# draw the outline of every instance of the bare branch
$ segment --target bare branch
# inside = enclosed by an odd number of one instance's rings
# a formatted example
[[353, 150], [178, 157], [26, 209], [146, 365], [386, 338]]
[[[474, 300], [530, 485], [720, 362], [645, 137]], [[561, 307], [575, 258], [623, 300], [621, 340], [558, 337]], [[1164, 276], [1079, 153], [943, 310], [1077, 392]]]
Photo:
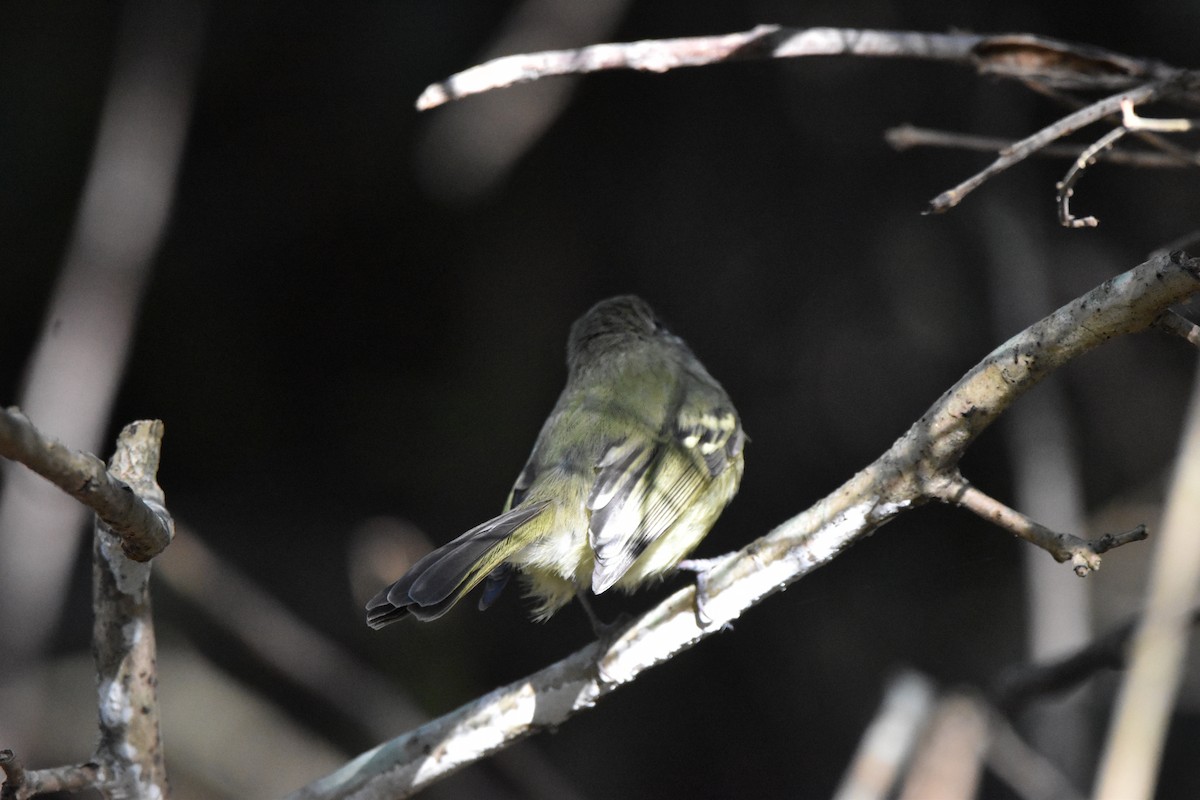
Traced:
[[99, 767], [93, 763], [66, 766], [42, 770], [26, 771], [11, 750], [2, 750], [0, 754], [0, 771], [6, 772], [7, 778], [0, 789], [0, 800], [25, 800], [41, 794], [78, 791], [96, 786], [98, 781]]
[[[1177, 166], [1186, 167], [1200, 166], [1200, 154], [1176, 144], [1167, 138], [1147, 129], [1138, 128], [1130, 131], [1134, 137], [1152, 147], [1164, 156], [1172, 158]], [[1043, 82], [1036, 80], [1024, 80], [1023, 84], [1028, 88], [1072, 110], [1078, 110], [1088, 106], [1087, 102], [1071, 94], [1059, 91]], [[1181, 102], [1187, 104], [1191, 98], [1187, 91], [1173, 96]], [[1110, 156], [1119, 157], [1121, 153], [1111, 153]], [[1183, 247], [1172, 247], [1171, 249], [1187, 249]], [[1071, 158], [1075, 157], [1076, 153], [1072, 153]]]
[[1126, 99], [1119, 104], [1122, 114], [1122, 125], [1110, 131], [1080, 153], [1062, 181], [1057, 185], [1059, 216], [1062, 226], [1074, 228], [1098, 226], [1098, 220], [1094, 215], [1076, 219], [1069, 210], [1069, 201], [1074, 192], [1074, 187], [1084, 170], [1094, 164], [1102, 152], [1109, 151], [1126, 133], [1151, 131], [1156, 132], [1183, 132], [1193, 129], [1192, 121], [1185, 119], [1148, 119], [1137, 115], [1132, 100]]
[[[155, 635], [150, 610], [148, 563], [132, 561], [123, 552], [126, 542], [97, 514], [93, 560], [93, 606], [96, 614], [93, 630], [93, 649], [97, 670], [100, 739], [93, 763], [27, 773], [10, 753], [0, 762], [8, 775], [4, 791], [17, 798], [60, 789], [93, 787], [102, 788], [107, 796], [168, 798], [170, 794], [166, 779], [159, 726]], [[78, 467], [99, 484], [140, 505], [171, 530], [171, 520], [164, 507], [164, 495], [155, 478], [159, 462], [163, 425], [158, 420], [127, 424], [119, 436], [110, 469], [106, 472], [93, 455], [73, 453], [58, 443], [43, 439], [21, 414], [11, 411], [0, 415], [0, 429], [20, 435], [0, 438], [20, 443], [19, 451], [66, 474]]]
[[1053, 531], [991, 497], [959, 476], [936, 486], [936, 497], [945, 502], [958, 505], [1007, 530], [1019, 537], [1047, 551], [1059, 562], [1071, 561], [1077, 575], [1082, 577], [1099, 568], [1101, 554], [1124, 544], [1146, 539], [1148, 534], [1143, 525], [1119, 534], [1107, 534], [1095, 540], [1086, 540], [1072, 534]]
[[[93, 631], [93, 648], [97, 671], [100, 738], [95, 760], [101, 765], [100, 780], [118, 797], [169, 797], [162, 751], [157, 698], [156, 640], [151, 611], [149, 590], [150, 564], [128, 560], [122, 552], [122, 542], [101, 519], [96, 526], [93, 559], [93, 605], [96, 615]], [[114, 476], [128, 484], [144, 502], [157, 508], [167, 520], [163, 493], [156, 480], [163, 429], [161, 421], [146, 421], [128, 424], [120, 434], [110, 468]]]
[[1147, 131], [1177, 133], [1189, 131], [1196, 127], [1195, 121], [1181, 118], [1148, 118], [1139, 116], [1135, 111], [1134, 104], [1129, 102], [1122, 104], [1122, 125], [1130, 131]]
[[957, 477], [957, 463], [973, 440], [1013, 402], [1056, 368], [1118, 335], [1145, 330], [1169, 307], [1200, 291], [1200, 261], [1175, 253], [1145, 263], [1102, 284], [1001, 345], [948, 390], [887, 452], [821, 501], [735, 553], [723, 557], [709, 575], [706, 612], [712, 623], [703, 627], [696, 618], [694, 587], [677, 591], [608, 640], [596, 642], [529, 677], [496, 690], [440, 718], [357, 757], [337, 771], [290, 795], [290, 800], [321, 800], [352, 797], [404, 797], [472, 762], [544, 728], [556, 726], [621, 685], [719, 631], [742, 613], [825, 563], [905, 510], [935, 498]]
[[577, 49], [506, 56], [485, 62], [427, 87], [415, 103], [419, 110], [426, 110], [463, 97], [546, 77], [619, 69], [659, 72], [729, 61], [824, 55], [852, 54], [867, 56], [916, 56], [964, 61], [969, 59], [971, 50], [983, 37], [964, 34], [949, 35], [824, 28], [790, 29], [775, 25], [760, 25], [748, 31], [724, 35], [599, 44]]
[[1155, 321], [1154, 326], [1166, 332], [1184, 339], [1195, 347], [1200, 347], [1200, 327], [1173, 311], [1167, 310]]
[[59, 442], [42, 435], [18, 408], [0, 409], [0, 456], [19, 462], [53, 483], [94, 511], [121, 539], [121, 548], [127, 556], [137, 561], [147, 561], [165, 548], [173, 536], [173, 526], [165, 510], [143, 501], [129, 486], [107, 470], [102, 462], [93, 454], [71, 450]]
[[1097, 227], [1098, 219], [1093, 216], [1078, 218], [1072, 215], [1069, 209], [1069, 202], [1074, 193], [1074, 187], [1084, 170], [1095, 163], [1100, 153], [1110, 150], [1128, 131], [1124, 126], [1110, 131], [1080, 153], [1062, 180], [1056, 187], [1058, 197], [1059, 219], [1062, 226], [1071, 228], [1088, 227]]
[[1127, 88], [1175, 72], [1159, 62], [1133, 58], [1094, 47], [1027, 35], [984, 36], [964, 33], [943, 34], [861, 29], [813, 28], [801, 29], [762, 24], [749, 31], [725, 35], [599, 44], [577, 49], [512, 55], [490, 60], [427, 87], [417, 101], [417, 109], [426, 110], [463, 97], [552, 76], [621, 69], [657, 72], [731, 61], [839, 55], [922, 59], [956, 63], [1009, 78], [1036, 79], [1054, 86], [1113, 90]]
[[[1012, 148], [1012, 140], [928, 129], [910, 125], [900, 125], [885, 131], [885, 139], [890, 146], [899, 151], [920, 147], [932, 147], [987, 152], [997, 152]], [[1191, 161], [1160, 152], [1116, 150], [1095, 153], [1095, 159], [1104, 163], [1143, 168], [1182, 168], [1196, 165]], [[1078, 146], [1067, 144], [1053, 144], [1040, 149], [1035, 156], [1077, 159], [1080, 152]]]
[[[1088, 104], [1034, 134], [1000, 150], [998, 158], [985, 169], [934, 198], [925, 213], [945, 213], [990, 178], [1075, 131], [1125, 108], [1126, 128], [1150, 140], [1153, 131], [1186, 131], [1185, 120], [1144, 121], [1132, 114], [1132, 107], [1163, 96], [1198, 78], [1195, 74], [1154, 61], [1134, 58], [1093, 47], [1022, 34], [990, 36], [827, 28], [796, 29], [762, 24], [749, 31], [724, 35], [602, 44], [576, 49], [512, 55], [490, 60], [427, 87], [416, 101], [418, 110], [426, 110], [463, 97], [546, 77], [619, 69], [661, 72], [673, 69], [742, 60], [840, 55], [936, 60], [972, 66], [978, 70], [1023, 81], [1034, 88], [1055, 94], [1058, 89], [1120, 90], [1116, 94]], [[1077, 173], [1100, 151], [1110, 146], [1122, 133], [1101, 140], [1077, 159], [1077, 165], [1060, 190], [1060, 217], [1072, 227], [1094, 226], [1094, 218], [1073, 219], [1065, 205]], [[1197, 164], [1198, 156], [1152, 137], [1152, 142], [1185, 163]]]
[[940, 194], [931, 201], [926, 213], [943, 213], [954, 207], [968, 194], [992, 177], [1025, 159], [1052, 142], [1119, 111], [1123, 103], [1129, 102], [1135, 105], [1149, 101], [1163, 94], [1170, 84], [1164, 80], [1150, 83], [1106, 97], [1060, 119], [1002, 151], [997, 159], [986, 168], [954, 187]]

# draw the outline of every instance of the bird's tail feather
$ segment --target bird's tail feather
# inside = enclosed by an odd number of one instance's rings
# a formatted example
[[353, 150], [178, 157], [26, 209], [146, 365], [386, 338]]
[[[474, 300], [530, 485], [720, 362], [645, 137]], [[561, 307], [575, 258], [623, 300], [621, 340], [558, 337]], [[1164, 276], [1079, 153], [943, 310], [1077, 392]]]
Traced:
[[409, 615], [423, 621], [439, 618], [525, 542], [513, 542], [512, 534], [539, 515], [549, 504], [545, 502], [520, 506], [474, 528], [426, 555], [396, 582], [376, 595], [367, 605], [367, 623], [377, 629]]

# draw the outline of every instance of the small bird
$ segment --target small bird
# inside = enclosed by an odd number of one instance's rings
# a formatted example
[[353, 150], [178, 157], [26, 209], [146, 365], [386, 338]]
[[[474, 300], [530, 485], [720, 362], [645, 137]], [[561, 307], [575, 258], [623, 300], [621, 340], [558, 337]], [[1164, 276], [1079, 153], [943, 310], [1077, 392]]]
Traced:
[[509, 496], [504, 512], [422, 557], [409, 571], [367, 603], [367, 625], [377, 629], [410, 615], [425, 622], [440, 617], [478, 584], [484, 583], [479, 608], [490, 607], [515, 572], [520, 573], [528, 595], [536, 599], [533, 617], [543, 621], [578, 595], [586, 606], [586, 590], [598, 595], [613, 587], [628, 592], [671, 571], [698, 545], [737, 491], [743, 474], [745, 433], [728, 395], [681, 339], [667, 330], [644, 300], [629, 295], [602, 300], [572, 325], [567, 348], [568, 380]]

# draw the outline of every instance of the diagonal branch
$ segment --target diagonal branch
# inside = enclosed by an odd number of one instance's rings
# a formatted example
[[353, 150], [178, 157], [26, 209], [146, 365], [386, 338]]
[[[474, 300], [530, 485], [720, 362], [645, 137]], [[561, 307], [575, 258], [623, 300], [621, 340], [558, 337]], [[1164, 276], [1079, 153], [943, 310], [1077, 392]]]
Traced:
[[931, 201], [926, 213], [942, 213], [954, 207], [967, 195], [992, 177], [1025, 159], [1055, 141], [1121, 110], [1123, 104], [1128, 103], [1136, 105], [1150, 101], [1164, 94], [1170, 85], [1170, 81], [1163, 80], [1142, 85], [1104, 98], [1067, 115], [1007, 148], [989, 166], [952, 188], [941, 193]]
[[[1003, 151], [1012, 148], [1014, 141], [1007, 139], [922, 128], [907, 124], [888, 129], [884, 134], [886, 142], [899, 152], [918, 147], [931, 147], [972, 151], [993, 152]], [[1143, 168], [1168, 169], [1196, 166], [1194, 159], [1183, 159], [1173, 154], [1146, 150], [1107, 150], [1093, 154], [1095, 159], [1104, 163]], [[1076, 160], [1081, 156], [1079, 146], [1065, 143], [1047, 145], [1035, 155]]]
[[1098, 286], [1002, 344], [947, 391], [886, 453], [820, 502], [738, 551], [723, 557], [710, 575], [705, 609], [713, 623], [703, 627], [696, 621], [694, 588], [681, 589], [607, 640], [595, 642], [531, 676], [498, 689], [442, 717], [359, 756], [335, 772], [291, 794], [288, 800], [321, 800], [353, 797], [406, 797], [458, 769], [538, 731], [558, 725], [626, 682], [721, 630], [739, 615], [827, 562], [905, 510], [937, 498], [958, 478], [957, 463], [974, 439], [1021, 395], [1056, 368], [1117, 336], [1146, 330], [1168, 308], [1200, 291], [1200, 261], [1178, 252], [1157, 257]]

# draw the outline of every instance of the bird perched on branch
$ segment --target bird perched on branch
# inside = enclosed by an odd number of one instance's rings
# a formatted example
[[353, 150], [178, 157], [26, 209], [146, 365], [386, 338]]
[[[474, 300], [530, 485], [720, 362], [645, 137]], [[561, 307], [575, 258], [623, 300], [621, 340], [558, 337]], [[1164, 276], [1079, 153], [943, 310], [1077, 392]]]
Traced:
[[666, 330], [647, 303], [632, 295], [602, 300], [572, 325], [567, 350], [568, 380], [508, 498], [504, 512], [427, 554], [396, 582], [376, 595], [367, 605], [367, 624], [377, 629], [410, 615], [420, 620], [436, 619], [482, 582], [481, 609], [490, 606], [513, 575], [519, 572], [529, 595], [537, 600], [533, 615], [543, 621], [577, 595], [617, 588], [628, 592], [671, 571], [699, 544], [736, 492], [743, 474], [745, 434], [730, 398], [680, 338]]

